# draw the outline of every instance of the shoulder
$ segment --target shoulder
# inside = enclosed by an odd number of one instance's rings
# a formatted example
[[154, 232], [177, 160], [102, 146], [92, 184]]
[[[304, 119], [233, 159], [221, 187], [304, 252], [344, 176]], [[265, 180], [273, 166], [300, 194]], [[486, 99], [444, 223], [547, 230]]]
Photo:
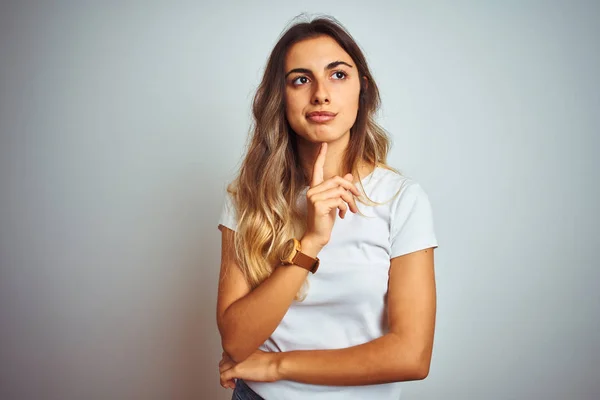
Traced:
[[234, 231], [238, 230], [237, 229], [238, 219], [238, 214], [235, 202], [235, 196], [236, 192], [231, 184], [227, 186], [222, 203], [221, 213], [218, 222], [218, 226], [220, 230], [222, 225]]
[[435, 232], [433, 212], [429, 197], [419, 182], [413, 179], [386, 171], [386, 177], [390, 192], [395, 191], [390, 202], [390, 256], [392, 258], [419, 250], [438, 246]]
[[385, 165], [376, 167], [372, 174], [363, 179], [362, 183], [365, 193], [373, 200], [377, 202], [390, 202], [397, 203], [400, 199], [425, 194], [420, 184], [413, 179], [403, 174], [399, 171], [391, 167]]
[[388, 210], [393, 225], [413, 214], [413, 218], [427, 218], [431, 211], [431, 206], [428, 194], [419, 182], [414, 179], [403, 174], [393, 168], [377, 167], [371, 176], [367, 177], [364, 183], [365, 192], [370, 199], [379, 205], [385, 205], [384, 208]]

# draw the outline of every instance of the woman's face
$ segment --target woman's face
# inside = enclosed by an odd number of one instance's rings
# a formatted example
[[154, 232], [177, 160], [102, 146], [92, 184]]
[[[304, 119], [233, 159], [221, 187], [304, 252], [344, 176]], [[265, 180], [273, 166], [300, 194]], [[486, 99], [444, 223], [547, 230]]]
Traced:
[[[321, 36], [301, 41], [295, 44], [289, 49], [285, 59], [286, 84], [285, 97], [285, 107], [287, 119], [291, 127], [301, 138], [314, 143], [323, 142], [331, 143], [340, 140], [348, 140], [350, 131], [356, 119], [358, 110], [360, 87], [360, 80], [357, 68], [353, 60], [339, 45], [335, 40], [328, 36]], [[331, 115], [310, 116], [314, 112], [327, 112]]]

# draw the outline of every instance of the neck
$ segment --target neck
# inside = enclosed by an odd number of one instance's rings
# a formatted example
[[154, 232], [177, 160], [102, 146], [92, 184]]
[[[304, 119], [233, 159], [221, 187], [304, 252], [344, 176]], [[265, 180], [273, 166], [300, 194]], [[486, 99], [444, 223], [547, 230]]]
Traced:
[[[329, 142], [325, 162], [323, 169], [323, 178], [326, 180], [337, 175], [342, 176], [343, 174], [342, 165], [344, 152], [347, 146], [348, 142], [347, 140], [343, 142], [339, 141]], [[297, 135], [298, 152], [301, 165], [309, 181], [312, 176], [314, 165], [321, 146], [321, 142], [312, 143], [298, 136]]]

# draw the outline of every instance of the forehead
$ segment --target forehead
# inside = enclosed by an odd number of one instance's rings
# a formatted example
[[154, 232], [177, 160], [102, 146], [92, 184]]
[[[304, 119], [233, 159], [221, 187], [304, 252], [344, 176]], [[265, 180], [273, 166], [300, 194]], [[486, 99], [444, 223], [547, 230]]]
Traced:
[[285, 67], [286, 71], [295, 68], [301, 67], [305, 68], [322, 70], [328, 64], [333, 61], [345, 61], [353, 65], [352, 59], [335, 40], [328, 36], [321, 36], [304, 40], [294, 44], [288, 51], [285, 58]]

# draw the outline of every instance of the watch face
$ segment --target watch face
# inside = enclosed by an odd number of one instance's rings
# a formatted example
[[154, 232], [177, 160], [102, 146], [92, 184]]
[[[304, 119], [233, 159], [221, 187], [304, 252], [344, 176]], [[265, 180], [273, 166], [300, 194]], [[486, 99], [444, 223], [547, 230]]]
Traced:
[[283, 246], [280, 259], [284, 262], [291, 263], [294, 255], [295, 255], [295, 243], [293, 239], [291, 239]]

